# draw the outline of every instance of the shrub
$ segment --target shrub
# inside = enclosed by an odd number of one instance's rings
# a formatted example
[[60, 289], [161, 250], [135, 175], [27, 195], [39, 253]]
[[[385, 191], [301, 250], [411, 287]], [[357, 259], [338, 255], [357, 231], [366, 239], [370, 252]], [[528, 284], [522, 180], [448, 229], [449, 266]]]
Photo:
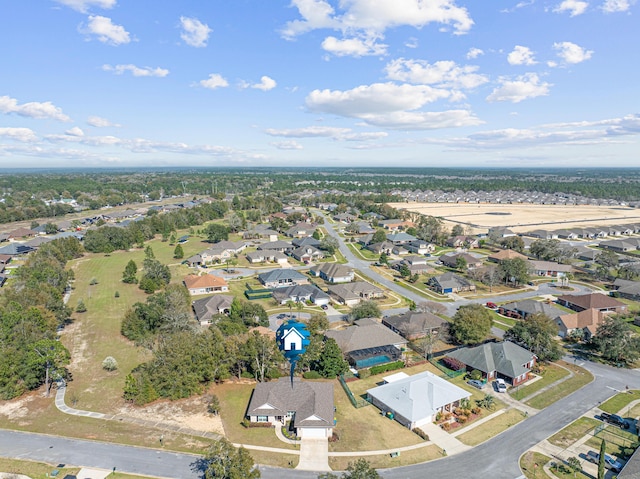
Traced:
[[253, 379], [254, 377], [252, 373], [247, 371], [245, 371], [240, 374], [241, 378], [249, 379]]
[[98, 284], [98, 280], [96, 278], [92, 278], [90, 281], [89, 285], [94, 285]]
[[102, 368], [108, 371], [113, 371], [117, 370], [118, 366], [116, 359], [111, 356], [107, 356], [103, 361], [102, 364]]
[[76, 312], [81, 313], [83, 313], [87, 311], [87, 308], [85, 304], [82, 299], [80, 300], [79, 300], [76, 308]]
[[466, 423], [468, 419], [467, 416], [461, 415], [457, 417], [457, 422], [461, 424], [462, 424]]
[[248, 422], [248, 427], [251, 428], [269, 428], [273, 427], [273, 424], [269, 422]]
[[482, 378], [482, 374], [479, 370], [475, 369], [471, 371], [471, 372], [469, 375], [470, 378], [474, 380], [481, 380]]
[[446, 423], [442, 423], [441, 426], [443, 430], [448, 431], [450, 430], [451, 426], [449, 422], [444, 422]]
[[429, 435], [421, 429], [419, 428], [413, 428], [415, 429], [411, 430], [424, 440], [427, 441], [429, 441]]
[[207, 410], [210, 414], [217, 415], [218, 415], [220, 407], [220, 404], [219, 399], [216, 395], [212, 395], [209, 400], [207, 404]]
[[370, 369], [362, 369], [358, 371], [358, 374], [359, 378], [363, 379], [367, 378], [371, 376], [371, 372]]
[[479, 415], [481, 412], [481, 408], [476, 406], [471, 409], [472, 414], [477, 415]]
[[371, 375], [379, 374], [385, 372], [400, 369], [404, 367], [405, 365], [403, 361], [395, 361], [395, 362], [384, 364], [379, 365], [369, 368]]
[[119, 291], [115, 291], [114, 297], [117, 298], [121, 297], [120, 296], [120, 295]]
[[463, 369], [466, 367], [465, 364], [458, 360], [454, 358], [449, 357], [445, 357], [442, 359], [442, 363], [448, 368], [454, 371], [458, 371]]
[[320, 379], [322, 376], [316, 371], [309, 371], [304, 373], [303, 374], [303, 378], [308, 379]]

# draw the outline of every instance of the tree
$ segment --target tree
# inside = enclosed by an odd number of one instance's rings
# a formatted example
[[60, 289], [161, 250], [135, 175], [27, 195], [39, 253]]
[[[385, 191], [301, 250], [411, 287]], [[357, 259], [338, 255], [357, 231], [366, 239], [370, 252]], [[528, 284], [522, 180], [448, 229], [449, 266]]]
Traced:
[[451, 236], [455, 237], [458, 236], [462, 236], [464, 233], [464, 228], [463, 226], [459, 224], [456, 224], [452, 227], [451, 232]]
[[373, 235], [371, 241], [371, 243], [375, 244], [377, 243], [381, 243], [387, 240], [386, 232], [382, 229], [378, 229]]
[[210, 223], [205, 229], [205, 233], [208, 242], [215, 243], [220, 241], [224, 241], [228, 240], [229, 234], [229, 229], [225, 226], [221, 224], [215, 223]]
[[423, 312], [429, 312], [437, 315], [440, 314], [445, 314], [447, 309], [443, 304], [437, 302], [431, 301], [424, 301], [426, 302], [421, 302], [416, 305], [416, 311]]
[[372, 300], [366, 300], [352, 307], [350, 314], [352, 320], [355, 320], [363, 318], [379, 318], [381, 315], [381, 311], [377, 304]]
[[488, 285], [490, 289], [490, 294], [492, 291], [492, 287], [500, 282], [501, 276], [501, 272], [499, 268], [494, 266], [489, 266], [483, 270], [482, 282], [487, 285]]
[[341, 474], [343, 479], [378, 479], [381, 477], [375, 469], [371, 467], [370, 463], [366, 459], [361, 458], [353, 462], [349, 463], [345, 473]]
[[329, 236], [325, 236], [320, 242], [319, 249], [326, 251], [329, 255], [333, 255], [339, 247], [339, 244], [337, 239], [333, 237]]
[[136, 263], [131, 259], [127, 264], [123, 273], [122, 281], [125, 283], [134, 284], [138, 281], [136, 276], [137, 274], [137, 267]]
[[576, 477], [577, 472], [583, 471], [582, 470], [582, 466], [580, 461], [577, 457], [573, 456], [567, 459], [567, 464], [570, 469], [574, 472], [574, 477]]
[[319, 229], [317, 229], [313, 231], [312, 238], [317, 240], [320, 241], [322, 237]]
[[175, 247], [174, 251], [173, 256], [175, 259], [182, 259], [184, 256], [184, 251], [181, 245], [179, 244]]
[[261, 477], [261, 473], [254, 465], [253, 459], [248, 451], [242, 447], [237, 448], [226, 439], [222, 438], [211, 445], [205, 456], [206, 467], [204, 474], [204, 479], [256, 479]]
[[322, 354], [318, 362], [318, 371], [323, 377], [330, 378], [334, 378], [338, 375], [342, 374], [348, 370], [349, 366], [347, 362], [344, 358], [343, 354], [335, 340], [329, 337], [324, 343]]
[[623, 318], [618, 315], [606, 315], [603, 321], [598, 327], [594, 336], [592, 337], [591, 342], [600, 353], [603, 359], [611, 362], [628, 364], [634, 361], [640, 357], [640, 338], [634, 336], [629, 325]]
[[383, 265], [388, 265], [388, 256], [386, 253], [382, 252], [380, 255], [379, 259], [379, 263]]
[[450, 334], [455, 341], [461, 344], [476, 344], [481, 342], [489, 335], [492, 325], [492, 318], [488, 310], [480, 304], [461, 305], [453, 317], [449, 327]]
[[519, 236], [509, 236], [500, 240], [500, 244], [503, 248], [507, 249], [511, 249], [518, 252], [522, 253], [525, 247], [524, 240]]
[[456, 258], [455, 265], [456, 269], [460, 271], [466, 271], [467, 267], [467, 263], [466, 259], [463, 256], [459, 255]]
[[75, 311], [79, 313], [83, 313], [87, 311], [87, 308], [85, 304], [82, 299], [80, 299], [77, 304]]
[[447, 328], [443, 326], [434, 331], [431, 331], [423, 337], [418, 339], [416, 342], [419, 348], [423, 351], [423, 357], [428, 361], [433, 351], [434, 346], [440, 341], [443, 340], [447, 333]]
[[528, 316], [524, 321], [519, 321], [510, 329], [505, 334], [503, 339], [512, 341], [529, 350], [533, 353], [542, 361], [554, 361], [560, 358], [562, 354], [561, 348], [554, 339], [557, 334], [557, 327], [554, 321], [544, 313], [536, 313]]
[[248, 361], [247, 362], [257, 381], [264, 382], [266, 376], [268, 371], [276, 366], [278, 363], [283, 361], [283, 357], [277, 346], [276, 342], [271, 339], [267, 336], [261, 334], [257, 331], [252, 331], [241, 349]]
[[548, 261], [558, 261], [563, 254], [560, 246], [561, 244], [559, 240], [555, 239], [538, 239], [531, 244], [529, 250], [531, 255], [532, 255], [538, 259]]
[[506, 283], [511, 282], [516, 286], [517, 284], [526, 283], [529, 279], [529, 273], [530, 269], [528, 262], [522, 258], [505, 259], [501, 262], [499, 267], [502, 275]]
[[485, 396], [481, 399], [476, 401], [479, 406], [484, 408], [488, 410], [493, 410], [495, 407], [495, 398], [493, 395], [489, 394], [485, 394]]
[[151, 246], [149, 244], [145, 249], [145, 259], [155, 259], [155, 255]]
[[103, 360], [102, 365], [103, 369], [107, 371], [113, 371], [117, 370], [118, 366], [116, 359], [111, 356], [108, 356]]
[[601, 442], [599, 454], [598, 470], [597, 477], [599, 479], [604, 479], [605, 477], [605, 463], [606, 445], [606, 441], [603, 439]]
[[209, 399], [207, 405], [207, 411], [215, 416], [219, 415], [220, 407], [220, 403], [219, 399], [216, 395], [212, 395]]

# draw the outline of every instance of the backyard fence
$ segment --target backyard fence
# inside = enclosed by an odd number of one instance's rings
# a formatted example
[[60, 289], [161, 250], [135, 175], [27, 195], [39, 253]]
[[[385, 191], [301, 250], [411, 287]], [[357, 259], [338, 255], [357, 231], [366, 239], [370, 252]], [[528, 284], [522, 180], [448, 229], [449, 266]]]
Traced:
[[356, 398], [348, 386], [342, 375], [339, 375], [338, 379], [342, 387], [350, 401], [355, 408], [360, 408], [371, 404], [366, 400], [362, 398]]

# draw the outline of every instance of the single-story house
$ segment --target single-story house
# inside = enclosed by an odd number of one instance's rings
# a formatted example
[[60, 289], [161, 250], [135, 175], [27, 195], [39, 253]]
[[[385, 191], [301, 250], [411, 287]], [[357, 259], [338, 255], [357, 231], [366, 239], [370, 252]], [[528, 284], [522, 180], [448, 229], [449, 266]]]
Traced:
[[302, 246], [295, 249], [290, 252], [290, 256], [299, 261], [304, 262], [309, 262], [320, 259], [324, 257], [324, 253], [316, 247], [312, 246]]
[[337, 303], [352, 306], [357, 304], [364, 300], [380, 298], [384, 297], [384, 291], [376, 286], [364, 281], [356, 281], [356, 282], [341, 284], [328, 287], [329, 294]]
[[310, 301], [318, 306], [327, 305], [330, 301], [329, 295], [314, 285], [308, 284], [304, 284], [274, 289], [272, 293], [273, 298], [280, 304], [286, 304], [287, 301], [302, 302]]
[[476, 291], [476, 285], [462, 277], [451, 272], [430, 278], [427, 284], [439, 293], [443, 294], [452, 293], [456, 293], [466, 291]]
[[396, 360], [402, 357], [402, 348], [406, 346], [407, 340], [376, 321], [372, 319], [364, 318], [354, 322], [354, 325], [341, 330], [329, 330], [325, 332], [325, 337], [334, 339], [351, 364], [357, 368], [364, 368]]
[[399, 232], [397, 233], [393, 233], [387, 234], [387, 240], [396, 245], [403, 245], [412, 242], [417, 241], [417, 238], [407, 233], [403, 232]]
[[291, 242], [292, 245], [297, 248], [305, 246], [319, 247], [321, 243], [322, 242], [312, 237], [304, 237], [302, 238], [294, 238]]
[[337, 263], [323, 263], [310, 268], [310, 273], [330, 283], [346, 283], [354, 280], [355, 274], [353, 268]]
[[297, 436], [303, 438], [328, 438], [332, 436], [334, 421], [333, 383], [327, 382], [316, 382], [304, 381], [299, 378], [293, 378], [293, 384], [288, 376], [274, 381], [257, 383], [246, 412], [251, 422], [260, 423], [270, 423], [279, 427], [288, 421], [292, 421]]
[[404, 248], [408, 250], [411, 253], [422, 255], [430, 254], [435, 251], [435, 245], [426, 242], [422, 240], [417, 240], [407, 243], [403, 244]]
[[528, 260], [528, 257], [516, 251], [509, 249], [501, 250], [488, 256], [488, 260], [496, 263], [500, 263], [505, 260], [509, 260], [519, 258], [519, 259]]
[[265, 243], [258, 246], [256, 250], [263, 251], [277, 251], [285, 254], [295, 249], [295, 248], [291, 243], [284, 241], [279, 240]]
[[636, 301], [640, 299], [640, 282], [638, 281], [625, 280], [620, 278], [618, 278], [614, 281], [613, 285], [616, 291], [619, 296], [627, 299], [636, 300]]
[[593, 308], [605, 312], [621, 313], [627, 310], [627, 305], [624, 303], [602, 293], [586, 293], [588, 294], [574, 295], [562, 295], [557, 298], [558, 303], [575, 311], [579, 312], [584, 310]]
[[197, 295], [210, 293], [225, 292], [229, 290], [227, 282], [223, 278], [215, 276], [211, 274], [205, 274], [203, 275], [189, 275], [184, 278], [183, 282], [191, 295]]
[[479, 247], [479, 240], [477, 237], [460, 235], [460, 236], [451, 237], [446, 241], [446, 245], [450, 247], [457, 248], [469, 248], [471, 249]]
[[376, 254], [380, 254], [384, 253], [388, 255], [392, 253], [394, 247], [393, 243], [387, 241], [383, 241], [385, 242], [367, 244], [366, 249]]
[[501, 314], [510, 317], [525, 319], [533, 314], [542, 313], [546, 315], [550, 318], [554, 318], [565, 313], [563, 311], [548, 303], [531, 299], [523, 300], [512, 302], [499, 306], [498, 311]]
[[516, 386], [528, 380], [528, 374], [535, 364], [537, 359], [535, 355], [526, 349], [510, 341], [490, 342], [475, 347], [463, 348], [452, 352], [447, 355], [456, 359], [467, 365], [467, 370], [479, 370], [487, 380], [501, 378]]
[[286, 232], [286, 235], [290, 237], [297, 237], [299, 238], [312, 236], [315, 231], [318, 227], [318, 225], [314, 223], [301, 222], [289, 228]]
[[273, 262], [280, 264], [284, 264], [288, 263], [288, 258], [285, 254], [275, 250], [260, 250], [258, 251], [250, 252], [245, 255], [247, 260], [252, 264], [260, 263]]
[[466, 269], [475, 269], [481, 267], [483, 264], [482, 260], [468, 253], [458, 253], [456, 254], [443, 255], [440, 258], [441, 263], [449, 267], [453, 268], [457, 268], [457, 262], [461, 257], [466, 263]]
[[286, 287], [294, 285], [300, 285], [309, 283], [307, 276], [304, 275], [295, 270], [289, 269], [277, 269], [271, 271], [259, 274], [257, 279], [267, 288], [277, 288]]
[[544, 261], [530, 260], [529, 263], [533, 274], [538, 276], [555, 277], [560, 278], [565, 276], [572, 271], [572, 266], [549, 261]]
[[257, 225], [256, 227], [248, 230], [243, 233], [243, 239], [265, 238], [269, 241], [273, 242], [278, 240], [278, 232], [272, 229], [271, 229], [269, 225]]
[[572, 334], [575, 330], [579, 330], [584, 339], [588, 339], [596, 333], [597, 328], [604, 320], [607, 313], [592, 308], [575, 313], [563, 314], [555, 318], [555, 321], [558, 327], [558, 335], [563, 338]]
[[454, 408], [459, 406], [461, 400], [471, 397], [469, 392], [435, 375], [428, 371], [404, 378], [367, 390], [367, 395], [371, 403], [384, 412], [392, 412], [396, 421], [410, 429], [418, 428], [433, 421], [438, 412], [452, 412]]
[[432, 334], [447, 326], [447, 322], [441, 318], [429, 312], [415, 312], [409, 311], [405, 313], [386, 317], [382, 319], [381, 323], [410, 341]]
[[410, 221], [406, 221], [399, 219], [388, 219], [386, 220], [382, 220], [378, 221], [378, 226], [391, 231], [396, 231], [414, 226], [414, 224]]
[[8, 237], [9, 241], [12, 241], [16, 239], [27, 237], [32, 237], [37, 235], [38, 233], [31, 229], [22, 227], [11, 231], [8, 233]]
[[398, 270], [401, 270], [403, 266], [407, 267], [411, 274], [420, 274], [431, 273], [435, 271], [434, 268], [428, 265], [425, 257], [421, 256], [410, 255], [400, 260], [392, 263], [391, 267]]
[[234, 297], [229, 295], [215, 295], [210, 297], [199, 299], [192, 302], [192, 307], [196, 316], [196, 319], [203, 325], [209, 324], [213, 315], [220, 314], [228, 314]]

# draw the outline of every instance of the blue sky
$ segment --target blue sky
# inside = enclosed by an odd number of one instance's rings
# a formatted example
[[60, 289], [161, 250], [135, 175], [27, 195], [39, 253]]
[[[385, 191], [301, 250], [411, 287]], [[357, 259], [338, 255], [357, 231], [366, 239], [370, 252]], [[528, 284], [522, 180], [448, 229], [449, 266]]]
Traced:
[[640, 81], [638, 5], [635, 0], [472, 1], [431, 0], [1, 0], [0, 27], [0, 167], [258, 166], [593, 167], [638, 166]]

